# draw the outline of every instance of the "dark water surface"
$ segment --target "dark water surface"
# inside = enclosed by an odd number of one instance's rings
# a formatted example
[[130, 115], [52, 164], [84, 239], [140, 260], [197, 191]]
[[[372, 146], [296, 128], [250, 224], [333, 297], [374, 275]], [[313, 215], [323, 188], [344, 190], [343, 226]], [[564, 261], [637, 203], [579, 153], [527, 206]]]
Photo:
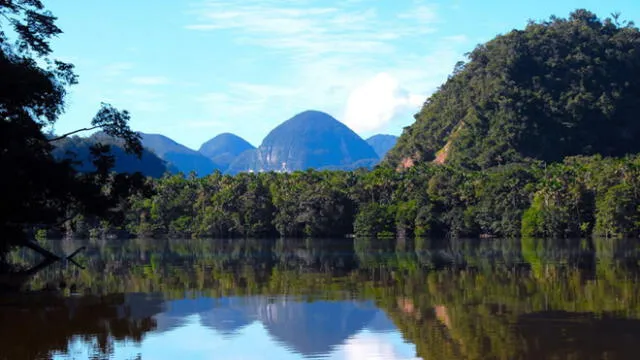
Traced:
[[[40, 271], [0, 279], [6, 282], [21, 282], [26, 292], [0, 292], [0, 359], [411, 359], [640, 359], [640, 240], [491, 240], [405, 241], [357, 239], [317, 240], [68, 240], [47, 242], [42, 245], [62, 255], [84, 245], [88, 249], [76, 258], [86, 269], [69, 264], [57, 264]], [[11, 260], [26, 269], [41, 261], [31, 252], [12, 253]]]

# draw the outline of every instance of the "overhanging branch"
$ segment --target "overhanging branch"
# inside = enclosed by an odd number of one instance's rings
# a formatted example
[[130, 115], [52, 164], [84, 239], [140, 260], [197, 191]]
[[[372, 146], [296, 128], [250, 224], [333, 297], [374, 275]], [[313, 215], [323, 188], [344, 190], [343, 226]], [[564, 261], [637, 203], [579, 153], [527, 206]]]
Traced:
[[48, 142], [53, 142], [67, 138], [67, 137], [80, 132], [88, 131], [96, 129], [102, 127], [100, 126], [94, 126], [94, 127], [78, 129], [60, 136], [53, 138], [48, 140]]

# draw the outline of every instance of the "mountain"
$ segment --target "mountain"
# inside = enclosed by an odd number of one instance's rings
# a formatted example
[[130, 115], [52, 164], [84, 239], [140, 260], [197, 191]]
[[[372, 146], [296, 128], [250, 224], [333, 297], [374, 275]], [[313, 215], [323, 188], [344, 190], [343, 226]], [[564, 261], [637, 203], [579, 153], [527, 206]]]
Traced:
[[375, 151], [380, 159], [384, 158], [384, 157], [389, 150], [394, 147], [397, 141], [398, 137], [391, 135], [379, 134], [369, 137], [366, 141]]
[[352, 164], [365, 160], [369, 160], [377, 162], [379, 158], [372, 147], [345, 125], [329, 115], [322, 112], [309, 110], [296, 115], [278, 126], [271, 131], [256, 150], [244, 153], [230, 165], [228, 172], [253, 170], [254, 171], [276, 171], [283, 170], [292, 171], [312, 168], [317, 169], [332, 167], [349, 168]]
[[640, 109], [640, 52], [637, 45], [640, 41], [640, 31], [633, 25], [608, 19], [602, 21], [594, 14], [585, 10], [576, 10], [566, 19], [554, 17], [547, 21], [529, 23], [524, 30], [514, 30], [477, 47], [470, 53], [467, 63], [457, 63], [452, 76], [430, 97], [416, 117], [416, 123], [405, 129], [396, 146], [387, 155], [386, 161], [392, 166], [403, 167], [422, 161], [448, 162], [475, 169], [534, 159], [555, 163], [570, 155], [599, 155], [617, 157], [640, 152], [640, 123], [637, 119]]
[[205, 176], [212, 173], [220, 168], [213, 161], [196, 151], [186, 147], [163, 135], [155, 134], [151, 134], [139, 133], [142, 137], [142, 143], [144, 147], [151, 150], [161, 158], [171, 164], [180, 172], [186, 175], [194, 171], [200, 176]]
[[355, 301], [319, 301], [307, 302], [291, 301], [287, 299], [276, 299], [270, 304], [259, 309], [258, 317], [272, 337], [277, 341], [286, 345], [306, 357], [315, 357], [319, 358], [324, 355], [330, 354], [332, 350], [343, 344], [352, 336], [366, 328], [379, 310], [374, 307], [363, 307], [361, 302]]
[[241, 172], [252, 171], [256, 171], [260, 169], [260, 167], [257, 158], [257, 149], [252, 149], [244, 152], [237, 156], [227, 168], [225, 172], [227, 174], [237, 174]]
[[227, 169], [232, 162], [241, 154], [246, 151], [255, 149], [255, 147], [245, 140], [238, 136], [230, 133], [223, 133], [216, 136], [202, 145], [199, 150], [201, 154], [210, 159], [222, 169]]
[[91, 162], [90, 147], [97, 142], [110, 145], [111, 147], [111, 153], [115, 158], [115, 164], [114, 171], [120, 173], [129, 173], [140, 172], [144, 175], [159, 178], [166, 172], [170, 170], [165, 162], [148, 149], [144, 149], [141, 158], [137, 158], [135, 155], [126, 153], [120, 141], [98, 132], [88, 137], [83, 137], [73, 136], [55, 142], [55, 147], [52, 153], [55, 158], [59, 160], [66, 159], [71, 159], [80, 163], [74, 166], [79, 172], [86, 172], [95, 171], [95, 168]]
[[259, 321], [274, 340], [308, 357], [320, 357], [330, 354], [335, 348], [344, 344], [354, 335], [365, 329], [374, 333], [393, 332], [397, 326], [371, 301], [357, 301], [353, 300], [337, 301], [302, 301], [284, 296], [272, 297], [274, 296], [256, 296], [184, 299], [167, 301], [164, 305], [164, 311], [159, 313], [154, 307], [152, 313], [157, 324], [155, 332], [165, 332], [186, 325], [193, 315], [198, 315], [200, 325], [209, 328], [230, 339], [239, 334], [242, 330], [255, 321]]

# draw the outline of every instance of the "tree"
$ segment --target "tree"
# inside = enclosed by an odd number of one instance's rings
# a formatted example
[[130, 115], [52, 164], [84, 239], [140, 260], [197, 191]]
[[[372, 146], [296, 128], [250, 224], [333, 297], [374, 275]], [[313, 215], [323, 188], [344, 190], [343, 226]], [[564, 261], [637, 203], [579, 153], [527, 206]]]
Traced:
[[456, 66], [454, 73], [426, 102], [416, 117], [416, 122], [405, 130], [394, 149], [387, 154], [386, 161], [394, 167], [406, 167], [421, 161], [451, 162], [473, 169], [482, 169], [530, 159], [557, 162], [568, 156], [601, 154], [616, 157], [639, 152], [640, 123], [636, 120], [640, 107], [640, 54], [638, 47], [640, 32], [633, 24], [606, 19], [602, 21], [594, 14], [585, 10], [575, 10], [567, 19], [553, 17], [547, 21], [529, 23], [523, 30], [515, 30], [474, 48], [464, 66]]
[[[53, 143], [78, 131], [55, 137], [46, 134], [45, 130], [56, 122], [65, 109], [66, 88], [77, 83], [77, 77], [71, 64], [52, 59], [49, 40], [63, 32], [54, 24], [56, 19], [39, 0], [1, 0], [0, 6], [0, 167], [3, 172], [0, 182], [0, 235], [0, 254], [11, 245], [26, 244], [23, 229], [28, 225], [55, 226], [79, 213], [101, 216], [114, 220], [120, 199], [128, 196], [143, 183], [140, 175], [111, 175], [110, 171], [113, 166], [113, 159], [109, 154], [109, 147], [98, 143], [92, 149], [93, 162], [97, 171], [79, 176], [68, 161], [56, 162], [52, 155]], [[108, 104], [103, 104], [88, 128], [78, 130], [103, 129], [107, 134], [124, 140], [126, 149], [138, 155], [142, 152], [140, 137], [129, 128], [130, 115], [125, 111], [120, 111]]]

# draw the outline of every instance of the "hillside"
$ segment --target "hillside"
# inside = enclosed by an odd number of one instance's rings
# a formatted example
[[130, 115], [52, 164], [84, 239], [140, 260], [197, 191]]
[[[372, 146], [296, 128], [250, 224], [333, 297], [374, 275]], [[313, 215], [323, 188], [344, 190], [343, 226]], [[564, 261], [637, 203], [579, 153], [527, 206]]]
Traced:
[[373, 148], [380, 159], [384, 158], [387, 152], [394, 147], [397, 142], [398, 137], [397, 136], [382, 134], [377, 134], [366, 139], [366, 142]]
[[151, 134], [139, 133], [142, 137], [142, 143], [144, 147], [149, 149], [178, 170], [186, 175], [194, 171], [200, 176], [204, 176], [210, 174], [219, 168], [213, 161], [198, 152], [186, 147], [163, 135], [155, 134]]
[[366, 160], [377, 161], [378, 157], [373, 148], [346, 126], [326, 113], [311, 110], [300, 113], [281, 124], [271, 131], [256, 150], [244, 154], [230, 166], [229, 172], [234, 171], [245, 171], [249, 170], [260, 171], [280, 170], [285, 169], [291, 171], [312, 168], [317, 169], [331, 167], [348, 168], [353, 164]]
[[228, 168], [231, 163], [241, 154], [246, 151], [255, 149], [255, 147], [239, 136], [229, 133], [223, 133], [216, 136], [203, 144], [198, 151], [203, 155], [211, 160], [223, 170]]
[[470, 53], [467, 63], [458, 63], [448, 81], [425, 102], [414, 123], [403, 132], [396, 147], [389, 152], [386, 161], [393, 166], [405, 167], [418, 162], [438, 160], [475, 169], [532, 159], [557, 162], [568, 156], [601, 154], [607, 156], [622, 156], [640, 151], [640, 124], [637, 120], [640, 106], [640, 33], [633, 24], [609, 19], [601, 20], [587, 10], [577, 10], [566, 19], [552, 17], [549, 21], [529, 23], [524, 30], [514, 30], [477, 47]]
[[126, 153], [120, 143], [111, 138], [100, 133], [97, 133], [89, 137], [81, 137], [75, 136], [60, 140], [55, 143], [55, 147], [52, 153], [56, 159], [60, 160], [65, 159], [72, 159], [79, 163], [74, 167], [81, 172], [88, 172], [95, 171], [95, 168], [91, 162], [90, 147], [97, 142], [110, 145], [111, 147], [111, 153], [115, 159], [115, 166], [113, 170], [118, 173], [131, 173], [140, 172], [145, 175], [157, 178], [161, 177], [168, 169], [166, 163], [152, 152], [146, 149], [143, 152], [142, 156], [139, 160], [135, 155]]

